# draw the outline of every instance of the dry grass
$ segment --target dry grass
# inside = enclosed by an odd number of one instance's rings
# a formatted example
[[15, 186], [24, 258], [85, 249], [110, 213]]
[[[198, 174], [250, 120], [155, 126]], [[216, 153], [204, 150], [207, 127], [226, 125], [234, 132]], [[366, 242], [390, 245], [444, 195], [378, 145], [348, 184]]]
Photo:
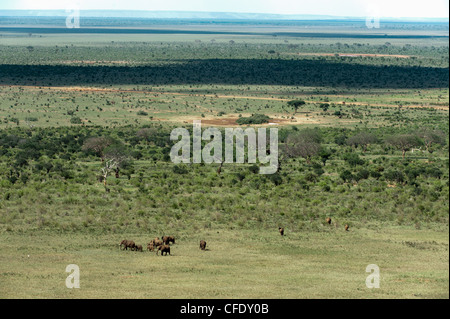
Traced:
[[[374, 230], [353, 228], [349, 233], [331, 226], [323, 232], [292, 233], [287, 229], [286, 236], [280, 237], [276, 228], [272, 233], [257, 231], [214, 230], [182, 234], [172, 246], [172, 256], [162, 257], [150, 252], [143, 253], [120, 251], [117, 246], [121, 239], [128, 237], [143, 245], [150, 236], [140, 234], [128, 236], [111, 234], [96, 236], [92, 235], [2, 234], [3, 247], [0, 256], [0, 298], [188, 298], [263, 298], [267, 299], [306, 298], [449, 298], [448, 263], [448, 232], [441, 232], [400, 228]], [[366, 268], [370, 264], [378, 264], [381, 275], [381, 289], [369, 289], [365, 286]], [[80, 268], [80, 289], [66, 289], [65, 284], [67, 264], [77, 264]], [[199, 239], [206, 239], [208, 243], [206, 252], [198, 248]]]

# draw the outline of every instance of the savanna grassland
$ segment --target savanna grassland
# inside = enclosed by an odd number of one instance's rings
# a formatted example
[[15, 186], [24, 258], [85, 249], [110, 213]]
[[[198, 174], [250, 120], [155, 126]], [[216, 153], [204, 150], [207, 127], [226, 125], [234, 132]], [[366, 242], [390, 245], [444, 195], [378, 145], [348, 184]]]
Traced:
[[[449, 120], [448, 23], [384, 23], [380, 29], [367, 29], [363, 21], [225, 21], [207, 22], [202, 21], [114, 20], [87, 19], [80, 29], [64, 29], [64, 20], [43, 18], [31, 24], [20, 18], [0, 19], [0, 271], [0, 298], [449, 298], [448, 214], [449, 186], [448, 129]], [[259, 175], [260, 164], [224, 164], [218, 174], [219, 164], [173, 164], [170, 157], [172, 129], [185, 126], [192, 133], [192, 120], [201, 120], [204, 127], [228, 128], [251, 122], [254, 116], [269, 119], [248, 127], [275, 127], [279, 129], [280, 164], [275, 175]], [[162, 257], [144, 250], [150, 240], [163, 235], [175, 235], [177, 244], [171, 245], [171, 256]], [[81, 289], [67, 289], [65, 267], [71, 263], [80, 266]], [[369, 263], [379, 265], [381, 276], [380, 289], [367, 289], [365, 282]], [[128, 238], [145, 247], [143, 252], [119, 250], [119, 242]], [[199, 240], [207, 241], [207, 251], [199, 250]], [[278, 227], [285, 227], [285, 236], [279, 236]]]

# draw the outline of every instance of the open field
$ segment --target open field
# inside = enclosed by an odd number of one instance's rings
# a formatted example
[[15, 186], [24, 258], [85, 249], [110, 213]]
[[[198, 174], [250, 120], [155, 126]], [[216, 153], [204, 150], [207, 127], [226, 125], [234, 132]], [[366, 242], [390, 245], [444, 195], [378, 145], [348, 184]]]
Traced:
[[[307, 125], [355, 127], [362, 126], [376, 127], [392, 123], [392, 112], [401, 112], [406, 121], [419, 117], [424, 118], [441, 114], [443, 118], [448, 117], [448, 89], [406, 90], [391, 90], [387, 92], [380, 90], [361, 90], [356, 94], [333, 94], [332, 90], [302, 89], [300, 94], [298, 87], [262, 86], [247, 86], [241, 90], [232, 86], [194, 86], [130, 87], [113, 88], [76, 86], [71, 87], [20, 86], [4, 86], [0, 87], [0, 96], [5, 97], [0, 104], [0, 127], [17, 126], [10, 119], [19, 119], [19, 125], [27, 126], [27, 119], [32, 118], [36, 120], [31, 123], [34, 127], [69, 125], [74, 110], [85, 124], [112, 125], [146, 124], [164, 122], [183, 124], [190, 123], [194, 120], [204, 120], [204, 125], [236, 125], [235, 121], [241, 116], [262, 112], [272, 116], [274, 123], [281, 125]], [[293, 111], [285, 106], [291, 99], [303, 99], [308, 103], [304, 110], [293, 116]], [[325, 102], [332, 106], [325, 112], [318, 107]], [[333, 114], [337, 111], [348, 113], [345, 117], [339, 118]], [[139, 111], [147, 112], [147, 116], [139, 115]]]
[[[449, 161], [448, 148], [449, 96], [448, 23], [386, 23], [381, 30], [368, 30], [362, 21], [271, 21], [220, 21], [216, 22], [149, 20], [117, 20], [87, 19], [84, 29], [67, 30], [62, 19], [41, 18], [33, 25], [25, 25], [21, 17], [2, 18], [0, 26], [0, 240], [0, 298], [244, 298], [282, 299], [289, 298], [449, 298]], [[175, 142], [168, 139], [173, 128], [185, 127], [191, 132], [194, 119], [219, 129], [273, 127], [279, 128], [279, 168], [274, 175], [257, 174], [263, 163], [173, 164], [169, 153]], [[177, 243], [171, 246], [171, 256], [118, 250], [121, 239], [131, 239], [144, 246], [154, 237], [174, 234]], [[65, 267], [71, 263], [80, 266], [81, 289], [67, 289]], [[368, 289], [365, 284], [367, 265], [378, 264], [381, 275], [381, 289]], [[268, 116], [267, 123], [238, 125], [238, 120], [252, 118], [254, 114]], [[312, 145], [310, 154], [301, 147], [306, 139]], [[207, 240], [207, 251], [199, 250], [199, 240]], [[114, 171], [106, 169], [109, 161], [115, 161]], [[287, 229], [283, 238], [278, 232], [278, 226]], [[331, 226], [324, 221], [332, 217]]]
[[[393, 228], [373, 225], [348, 232], [327, 225], [319, 232], [288, 232], [283, 239], [277, 232], [224, 230], [220, 229], [203, 230], [195, 235], [184, 233], [180, 234], [176, 244], [171, 247], [171, 256], [156, 256], [154, 252], [135, 252], [119, 251], [118, 244], [125, 235], [65, 235], [62, 243], [59, 236], [38, 233], [1, 235], [4, 244], [0, 254], [1, 265], [7, 263], [9, 267], [0, 267], [0, 289], [2, 298], [159, 298], [163, 299], [216, 298], [292, 299], [343, 298], [448, 298], [449, 285], [448, 280], [448, 232], [423, 230], [400, 227]], [[66, 266], [75, 262], [80, 268], [80, 289], [69, 289], [65, 288]], [[375, 263], [379, 266], [381, 276], [380, 289], [367, 289], [365, 285], [367, 265]], [[151, 239], [150, 235], [140, 234], [126, 234], [142, 245]], [[199, 238], [207, 238], [207, 251], [201, 251], [198, 246]]]

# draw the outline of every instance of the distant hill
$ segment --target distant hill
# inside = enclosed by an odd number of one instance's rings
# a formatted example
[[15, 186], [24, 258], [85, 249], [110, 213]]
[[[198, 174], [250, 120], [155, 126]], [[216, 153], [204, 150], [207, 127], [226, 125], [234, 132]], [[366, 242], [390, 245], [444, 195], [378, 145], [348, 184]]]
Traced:
[[[274, 14], [252, 13], [213, 12], [162, 11], [112, 10], [81, 10], [82, 16], [88, 18], [92, 17], [135, 18], [164, 19], [205, 19], [228, 20], [356, 20], [362, 20], [366, 17], [351, 17], [320, 15], [290, 15]], [[0, 10], [0, 17], [65, 17], [69, 14], [64, 10]], [[422, 22], [448, 22], [449, 18], [383, 18], [384, 20], [401, 21]]]

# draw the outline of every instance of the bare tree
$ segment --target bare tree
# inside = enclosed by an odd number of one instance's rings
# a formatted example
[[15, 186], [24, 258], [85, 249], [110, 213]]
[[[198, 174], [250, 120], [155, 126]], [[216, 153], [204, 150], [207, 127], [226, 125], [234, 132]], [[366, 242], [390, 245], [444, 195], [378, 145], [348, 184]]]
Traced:
[[147, 142], [145, 143], [149, 143], [152, 139], [157, 133], [157, 132], [156, 128], [142, 128], [144, 129], [140, 129], [136, 134], [137, 137], [141, 140], [143, 140]]
[[319, 134], [315, 131], [311, 129], [305, 129], [305, 130], [289, 135], [284, 146], [284, 155], [291, 158], [296, 157], [300, 157], [305, 158], [308, 164], [311, 162], [312, 157], [318, 155], [321, 149], [321, 138]]
[[127, 151], [126, 150], [124, 145], [120, 144], [115, 144], [111, 146], [104, 150], [104, 156], [106, 160], [111, 161], [114, 163], [113, 167], [115, 174], [116, 178], [120, 178], [119, 174], [120, 168], [121, 168], [127, 163], [128, 159]]
[[106, 191], [109, 191], [107, 187], [107, 179], [111, 174], [115, 173], [116, 178], [119, 178], [119, 173], [120, 169], [126, 165], [128, 161], [128, 157], [124, 146], [120, 144], [116, 144], [108, 148], [104, 152], [104, 164], [101, 170], [101, 174], [103, 183]]
[[104, 167], [101, 168], [102, 175], [102, 179], [104, 184], [105, 190], [108, 190], [107, 185], [107, 179], [110, 174], [117, 169], [118, 165], [119, 164], [115, 161], [111, 159], [112, 160], [106, 160], [104, 163]]

